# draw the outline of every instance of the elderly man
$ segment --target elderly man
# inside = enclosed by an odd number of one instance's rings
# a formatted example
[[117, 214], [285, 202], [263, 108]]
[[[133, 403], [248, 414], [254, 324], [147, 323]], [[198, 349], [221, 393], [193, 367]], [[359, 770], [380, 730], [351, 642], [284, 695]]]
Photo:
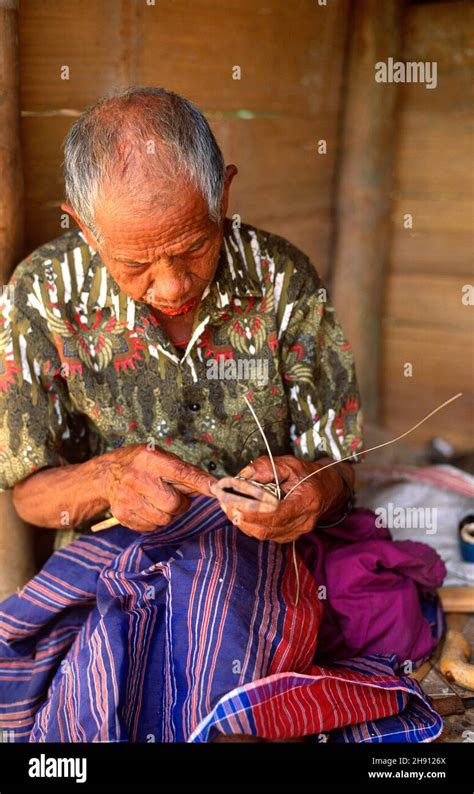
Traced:
[[[3, 364], [0, 376], [0, 488], [11, 489], [18, 516], [34, 525], [57, 530], [56, 554], [20, 594], [4, 602], [3, 669], [27, 664], [28, 694], [15, 682], [3, 683], [1, 721], [21, 739], [92, 741], [211, 741], [221, 734], [286, 739], [385, 716], [399, 710], [395, 695], [374, 684], [372, 701], [360, 705], [360, 692], [374, 681], [365, 671], [348, 671], [344, 691], [330, 685], [334, 673], [312, 666], [322, 607], [317, 588], [293, 541], [322, 525], [337, 525], [349, 509], [354, 477], [350, 461], [322, 468], [361, 450], [361, 415], [352, 355], [319, 277], [306, 256], [284, 239], [225, 216], [236, 166], [227, 165], [204, 117], [189, 101], [162, 89], [132, 89], [98, 101], [75, 122], [64, 144], [67, 202], [63, 207], [80, 227], [39, 248], [16, 268], [12, 280], [14, 299], [4, 305], [0, 335]], [[247, 403], [263, 425], [283, 496], [277, 507], [221, 493], [217, 479], [236, 474], [264, 483], [274, 482], [273, 463]], [[89, 527], [109, 515], [119, 525], [93, 536]], [[46, 676], [31, 662], [42, 656]]]

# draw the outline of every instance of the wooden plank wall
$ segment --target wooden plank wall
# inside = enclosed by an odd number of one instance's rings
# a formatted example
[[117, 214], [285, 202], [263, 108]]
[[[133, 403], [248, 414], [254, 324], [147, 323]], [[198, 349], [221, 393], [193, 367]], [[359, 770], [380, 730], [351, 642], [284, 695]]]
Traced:
[[[384, 312], [382, 367], [382, 400], [384, 424], [396, 434], [406, 429], [434, 407], [459, 391], [464, 393], [463, 397], [417, 431], [410, 440], [421, 442], [440, 434], [461, 449], [472, 449], [474, 445], [474, 384], [473, 307], [462, 303], [462, 286], [474, 282], [473, 188], [474, 184], [472, 86], [474, 7], [470, 2], [411, 4], [406, 11], [403, 61], [437, 61], [437, 88], [427, 89], [421, 84], [400, 84], [398, 132], [392, 211], [392, 234], [390, 246]], [[404, 377], [404, 363], [413, 364], [413, 377]], [[413, 229], [404, 228], [405, 214], [413, 215]]]
[[[59, 225], [62, 190], [60, 145], [75, 116], [111, 87], [134, 85], [162, 85], [190, 98], [206, 113], [226, 157], [239, 167], [229, 212], [241, 214], [242, 219], [283, 235], [307, 252], [322, 275], [327, 272], [332, 228], [332, 188], [335, 166], [348, 0], [334, 0], [325, 7], [312, 0], [266, 0], [260, 4], [250, 0], [158, 0], [154, 6], [139, 0], [21, 0], [20, 21], [22, 133], [26, 182], [26, 246], [29, 250], [63, 232]], [[328, 154], [317, 154], [317, 141], [324, 138], [328, 143]], [[232, 79], [232, 71], [236, 65], [241, 67], [241, 80]], [[60, 79], [63, 66], [69, 67], [69, 80]]]

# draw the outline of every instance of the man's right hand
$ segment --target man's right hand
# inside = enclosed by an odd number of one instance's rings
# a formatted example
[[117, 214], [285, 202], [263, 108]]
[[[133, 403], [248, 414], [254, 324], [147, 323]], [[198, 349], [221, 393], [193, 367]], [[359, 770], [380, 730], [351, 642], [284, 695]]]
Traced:
[[66, 464], [39, 470], [15, 485], [13, 491], [13, 503], [18, 514], [25, 521], [35, 526], [56, 529], [74, 528], [110, 508], [114, 516], [124, 525], [134, 530], [146, 532], [168, 524], [178, 515], [186, 511], [190, 505], [190, 496], [200, 494], [214, 497], [210, 489], [217, 479], [193, 465], [184, 462], [174, 454], [161, 450], [151, 451], [143, 443], [109, 451], [80, 464]]
[[217, 480], [194, 465], [186, 463], [174, 454], [161, 450], [149, 450], [143, 443], [115, 450], [101, 456], [99, 467], [101, 473], [105, 496], [113, 514], [125, 527], [142, 532], [148, 532], [172, 522], [176, 516], [186, 512], [191, 503], [189, 496], [201, 494], [213, 497], [211, 487]]

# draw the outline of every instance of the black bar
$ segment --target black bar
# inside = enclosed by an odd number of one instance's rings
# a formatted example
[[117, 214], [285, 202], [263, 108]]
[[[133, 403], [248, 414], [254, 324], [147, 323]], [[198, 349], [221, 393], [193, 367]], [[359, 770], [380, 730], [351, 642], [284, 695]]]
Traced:
[[[108, 794], [126, 792], [152, 793], [233, 794], [327, 794], [369, 794], [373, 792], [411, 794], [446, 792], [450, 794], [473, 794], [473, 748], [470, 734], [465, 742], [457, 744], [312, 744], [267, 743], [253, 744], [50, 744], [0, 744], [0, 794], [75, 792]], [[29, 777], [29, 771], [52, 772], [58, 758], [87, 760], [87, 766], [65, 771], [87, 772], [87, 780], [81, 783], [70, 777]], [[41, 755], [45, 759], [41, 768]]]

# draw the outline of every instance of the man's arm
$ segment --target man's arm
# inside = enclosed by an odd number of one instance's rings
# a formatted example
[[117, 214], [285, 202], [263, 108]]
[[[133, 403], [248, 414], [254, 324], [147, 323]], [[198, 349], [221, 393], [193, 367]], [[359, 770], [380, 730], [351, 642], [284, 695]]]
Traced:
[[72, 528], [92, 518], [105, 509], [110, 508], [114, 516], [127, 527], [140, 531], [152, 531], [171, 522], [173, 518], [187, 510], [190, 504], [188, 496], [201, 493], [209, 496], [215, 478], [171, 453], [160, 450], [150, 451], [144, 444], [135, 444], [106, 453], [83, 463], [50, 468], [36, 472], [14, 486], [13, 491], [13, 503], [20, 517], [32, 524], [48, 528], [59, 529]]
[[42, 469], [16, 484], [13, 489], [13, 504], [18, 515], [25, 521], [36, 526], [53, 529], [63, 529], [72, 528], [93, 517], [109, 506], [104, 491], [102, 476], [105, 464], [104, 455], [83, 463]]

